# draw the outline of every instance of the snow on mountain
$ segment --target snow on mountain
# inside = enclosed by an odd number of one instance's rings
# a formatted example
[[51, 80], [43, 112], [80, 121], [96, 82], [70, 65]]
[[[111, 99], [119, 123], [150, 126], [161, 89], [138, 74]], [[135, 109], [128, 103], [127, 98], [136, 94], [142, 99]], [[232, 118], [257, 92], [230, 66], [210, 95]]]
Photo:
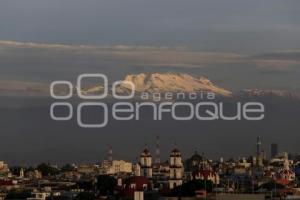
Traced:
[[[184, 92], [189, 93], [202, 91], [200, 92], [213, 92], [218, 95], [229, 96], [231, 95], [231, 92], [222, 88], [216, 86], [208, 79], [204, 77], [198, 77], [192, 76], [188, 74], [174, 73], [160, 73], [146, 74], [142, 73], [138, 74], [127, 75], [124, 80], [132, 82], [135, 86], [136, 92], [148, 92], [152, 93], [157, 92]], [[127, 84], [123, 84], [119, 87], [122, 88], [128, 89], [129, 85]]]
[[[125, 77], [124, 81], [130, 82], [134, 84], [136, 93], [146, 92], [151, 93], [182, 92], [188, 93], [197, 92], [213, 92], [217, 95], [227, 96], [231, 96], [231, 92], [222, 88], [216, 86], [208, 79], [202, 76], [198, 77], [192, 76], [187, 74], [171, 73], [160, 73], [146, 74], [142, 73], [140, 74], [132, 74]], [[127, 93], [131, 91], [131, 86], [125, 82], [122, 82], [117, 88], [117, 92], [121, 94]], [[100, 85], [92, 88], [87, 89], [83, 92], [86, 94], [98, 92], [103, 89]]]
[[[96, 94], [103, 91], [104, 89], [105, 88], [101, 85], [97, 85], [99, 86], [96, 86], [89, 88], [81, 90], [81, 93], [85, 95]], [[77, 93], [77, 88], [74, 88], [74, 93]]]
[[[131, 82], [135, 85], [135, 93], [138, 94], [142, 92], [153, 93], [164, 93], [169, 92], [173, 93], [180, 92], [188, 93], [207, 92], [212, 92], [217, 95], [225, 97], [248, 98], [253, 98], [257, 99], [261, 98], [268, 99], [277, 98], [289, 100], [300, 100], [300, 93], [288, 91], [280, 90], [245, 89], [234, 93], [215, 85], [208, 79], [202, 76], [197, 76], [181, 73], [152, 73], [146, 74], [143, 73], [139, 74], [133, 74], [127, 75], [123, 80]], [[40, 83], [15, 81], [0, 81], [0, 93], [3, 95], [33, 95], [37, 96], [44, 95], [49, 95], [49, 85]], [[95, 86], [84, 88], [81, 92], [86, 95], [95, 95], [103, 92], [104, 88], [103, 85], [95, 85]], [[122, 83], [117, 86], [117, 93], [121, 95], [131, 93], [131, 86], [125, 82]], [[63, 87], [59, 87], [55, 89], [55, 94], [67, 94], [67, 88]], [[77, 93], [75, 85], [74, 87], [74, 94]], [[111, 95], [111, 88], [109, 88], [109, 92]]]

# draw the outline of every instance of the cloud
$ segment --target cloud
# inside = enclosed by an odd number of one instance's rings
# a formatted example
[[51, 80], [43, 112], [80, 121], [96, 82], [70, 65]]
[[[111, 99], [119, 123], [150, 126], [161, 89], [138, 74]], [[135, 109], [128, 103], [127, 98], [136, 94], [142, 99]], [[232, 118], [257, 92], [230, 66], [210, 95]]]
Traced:
[[284, 51], [273, 52], [262, 54], [258, 54], [250, 56], [250, 60], [257, 66], [257, 69], [266, 74], [269, 73], [278, 73], [276, 74], [293, 72], [296, 70], [300, 67], [300, 51], [292, 50], [288, 50]]
[[49, 86], [50, 85], [46, 84], [35, 82], [19, 81], [9, 80], [3, 81], [5, 80], [0, 80], [0, 94], [3, 95], [27, 95], [49, 95]]
[[261, 54], [257, 54], [252, 56], [253, 59], [266, 60], [285, 60], [300, 61], [300, 51], [294, 50], [287, 50], [283, 51], [280, 51], [268, 53]]
[[88, 56], [93, 60], [101, 62], [101, 60], [107, 60], [124, 61], [133, 65], [155, 66], [164, 67], [162, 66], [175, 67], [202, 67], [208, 64], [214, 63], [218, 64], [223, 63], [239, 62], [243, 57], [243, 55], [232, 53], [224, 53], [200, 52], [189, 50], [185, 47], [145, 46], [116, 45], [106, 46], [76, 45], [51, 44], [28, 43], [11, 41], [0, 41], [0, 48], [2, 53], [8, 56], [18, 56], [18, 52], [24, 55], [40, 57], [40, 56], [44, 57], [44, 51], [48, 52], [48, 56], [60, 54], [57, 58], [75, 56], [79, 58]]
[[184, 46], [172, 47], [163, 46], [127, 45], [109, 45], [105, 46], [87, 45], [74, 45], [58, 44], [36, 43], [26, 42], [6, 41], [0, 40], [0, 54], [8, 56], [18, 56], [18, 52], [31, 57], [33, 55], [37, 57], [41, 56], [47, 58], [43, 53], [46, 51], [50, 59], [52, 55], [60, 54], [59, 58], [74, 56], [75, 57], [84, 57], [88, 55], [92, 58], [98, 58], [98, 61], [105, 60], [125, 61], [134, 66], [138, 65], [166, 67], [204, 67], [213, 64], [217, 64], [240, 63], [241, 65], [247, 63], [254, 63], [259, 68], [272, 68], [276, 70], [285, 70], [289, 67], [299, 65], [300, 61], [300, 51], [292, 50], [283, 51], [251, 55], [247, 55], [235, 53], [193, 51]]
[[76, 45], [58, 44], [52, 43], [54, 44], [46, 43], [42, 43], [24, 42], [12, 41], [4, 40], [0, 40], [0, 46], [3, 48], [24, 48], [28, 49], [33, 48], [47, 49], [62, 50], [85, 50], [89, 51], [106, 50], [118, 50], [122, 51], [135, 50], [171, 50], [169, 49], [176, 50], [184, 50], [187, 48], [183, 46], [172, 47], [160, 46], [155, 46], [135, 45], [109, 45], [105, 46], [105, 45], [100, 46], [90, 45]]
[[[300, 61], [298, 57], [300, 51], [286, 51], [274, 52], [256, 55], [247, 55], [238, 53], [218, 52], [209, 52], [197, 51], [184, 47], [177, 47], [134, 45], [109, 45], [105, 46], [97, 45], [79, 45], [57, 44], [33, 43], [9, 41], [0, 41], [0, 80], [17, 80], [22, 81], [48, 83], [54, 80], [68, 80], [73, 81], [80, 73], [105, 73], [113, 80], [120, 80], [127, 74], [154, 72], [181, 72], [202, 75], [206, 76], [218, 84], [230, 89], [257, 88], [262, 88], [275, 89], [281, 87], [287, 88], [292, 88], [295, 84], [299, 84], [300, 67]], [[280, 80], [277, 79], [281, 76]]]

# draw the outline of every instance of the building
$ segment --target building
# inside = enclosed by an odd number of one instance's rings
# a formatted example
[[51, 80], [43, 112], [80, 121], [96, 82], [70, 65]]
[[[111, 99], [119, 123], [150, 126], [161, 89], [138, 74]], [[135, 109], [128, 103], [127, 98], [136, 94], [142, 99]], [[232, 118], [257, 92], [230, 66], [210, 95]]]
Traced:
[[295, 180], [296, 179], [296, 175], [294, 171], [291, 168], [290, 170], [290, 166], [288, 158], [286, 157], [284, 161], [284, 164], [283, 169], [282, 169], [278, 172], [274, 178], [275, 178], [276, 182], [280, 183], [281, 184], [286, 185]]
[[202, 180], [211, 181], [213, 184], [218, 185], [220, 182], [220, 178], [218, 173], [210, 169], [200, 169], [198, 170], [193, 172], [193, 176], [192, 174], [193, 179], [198, 180]]
[[77, 171], [78, 173], [87, 174], [95, 173], [96, 169], [96, 166], [94, 165], [84, 164], [82, 164], [78, 166]]
[[107, 173], [112, 165], [112, 161], [105, 159], [107, 160], [103, 160], [100, 162], [99, 169], [99, 173], [102, 174], [107, 174]]
[[42, 177], [42, 173], [40, 171], [36, 170], [30, 171], [32, 170], [28, 171], [25, 173], [25, 177], [29, 178], [30, 179], [41, 179]]
[[34, 197], [27, 198], [27, 200], [46, 200], [49, 196], [50, 198], [50, 193], [44, 192], [33, 192], [32, 195]]
[[0, 161], [0, 174], [4, 175], [5, 174], [9, 173], [10, 170], [9, 169], [8, 165], [3, 162], [5, 161]]
[[183, 165], [180, 151], [176, 148], [174, 149], [173, 149], [170, 155], [169, 178], [169, 188], [172, 189], [177, 186], [182, 185], [183, 179], [184, 168]]
[[126, 179], [125, 180], [123, 184], [122, 182], [122, 185], [116, 188], [116, 190], [119, 194], [122, 199], [134, 199], [136, 192], [142, 192], [144, 193], [148, 191], [151, 191], [152, 189], [151, 181], [146, 177], [140, 176], [134, 176]]
[[186, 165], [187, 169], [185, 170], [192, 172], [199, 170], [199, 169], [207, 166], [208, 165], [208, 161], [205, 159], [203, 155], [199, 155], [197, 151], [195, 151], [194, 155], [189, 159], [187, 161], [187, 167]]
[[111, 165], [108, 169], [107, 174], [111, 174], [126, 173], [132, 173], [133, 166], [132, 163], [124, 161], [125, 160], [113, 160]]
[[142, 152], [140, 156], [140, 167], [141, 171], [140, 175], [151, 179], [152, 177], [152, 157], [150, 152], [147, 147], [142, 151]]

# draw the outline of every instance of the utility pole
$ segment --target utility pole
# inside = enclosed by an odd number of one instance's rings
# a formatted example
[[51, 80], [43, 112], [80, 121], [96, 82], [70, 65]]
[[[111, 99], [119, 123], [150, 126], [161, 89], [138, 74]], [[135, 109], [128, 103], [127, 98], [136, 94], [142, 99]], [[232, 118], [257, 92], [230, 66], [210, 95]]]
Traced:
[[160, 140], [159, 136], [156, 136], [156, 144], [155, 159], [155, 164], [159, 165], [160, 163]]

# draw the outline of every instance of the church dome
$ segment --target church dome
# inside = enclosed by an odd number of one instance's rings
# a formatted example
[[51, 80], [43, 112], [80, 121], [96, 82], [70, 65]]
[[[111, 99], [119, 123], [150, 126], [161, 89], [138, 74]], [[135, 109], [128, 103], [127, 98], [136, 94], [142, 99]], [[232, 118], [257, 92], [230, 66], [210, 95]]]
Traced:
[[149, 150], [147, 149], [149, 148], [146, 148], [142, 151], [141, 156], [142, 157], [151, 157], [151, 154]]
[[180, 151], [176, 148], [174, 148], [171, 152], [170, 158], [171, 157], [180, 157], [181, 155]]
[[192, 161], [198, 162], [203, 161], [203, 157], [199, 155], [197, 151], [195, 151], [194, 155], [189, 159]]

